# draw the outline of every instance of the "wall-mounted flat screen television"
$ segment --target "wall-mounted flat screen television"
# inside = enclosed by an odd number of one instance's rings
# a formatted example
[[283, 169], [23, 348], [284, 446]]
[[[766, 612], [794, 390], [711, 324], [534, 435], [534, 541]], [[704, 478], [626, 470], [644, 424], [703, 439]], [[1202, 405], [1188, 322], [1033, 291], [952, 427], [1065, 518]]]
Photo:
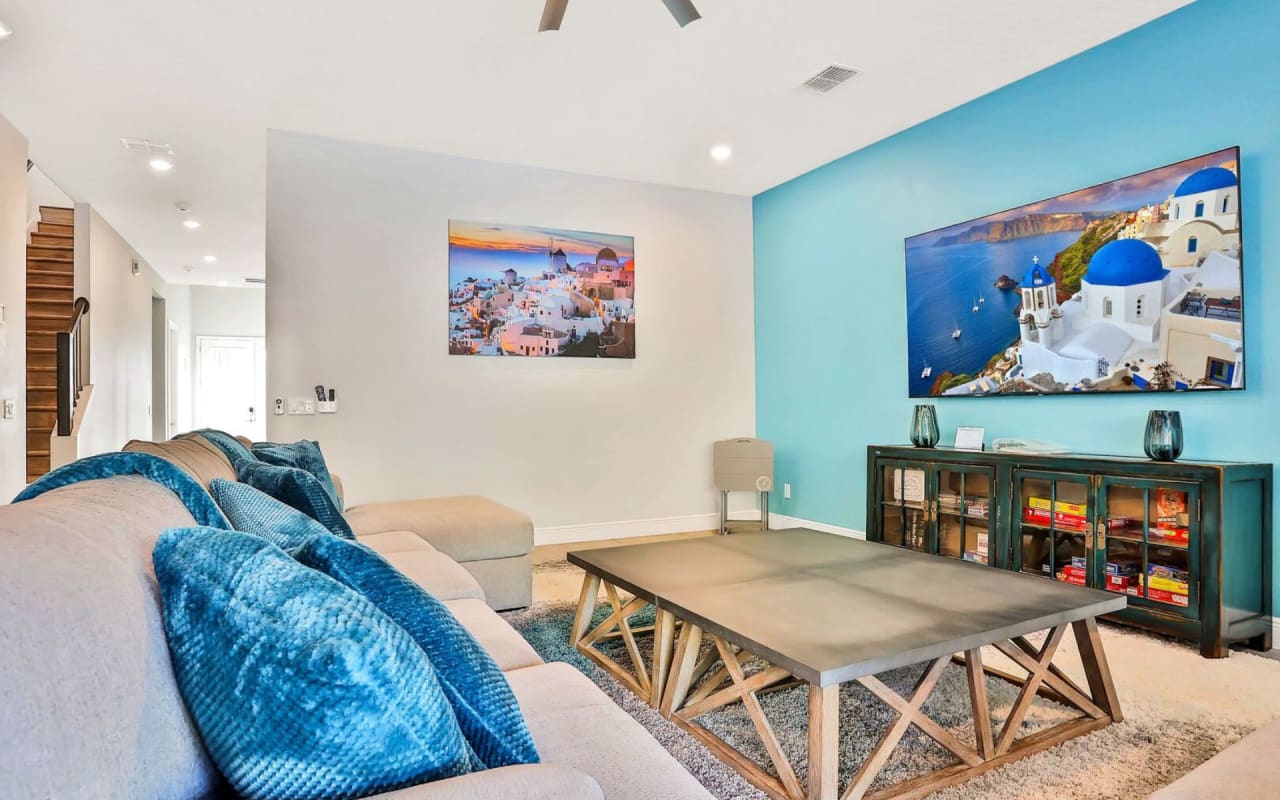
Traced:
[[1244, 382], [1242, 247], [1238, 148], [1230, 148], [906, 239], [909, 388], [912, 397], [1243, 389]]

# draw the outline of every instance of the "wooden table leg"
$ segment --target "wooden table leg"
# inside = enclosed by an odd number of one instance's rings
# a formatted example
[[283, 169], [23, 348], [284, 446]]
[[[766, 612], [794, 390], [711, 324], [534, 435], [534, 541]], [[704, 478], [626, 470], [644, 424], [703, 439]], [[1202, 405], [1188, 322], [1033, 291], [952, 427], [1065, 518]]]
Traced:
[[1088, 618], [1073, 623], [1073, 629], [1091, 693], [1093, 702], [1104, 710], [1114, 722], [1123, 722], [1123, 716], [1095, 618]]
[[990, 759], [995, 753], [995, 749], [988, 696], [983, 665], [981, 648], [967, 650], [965, 659], [975, 731], [976, 749], [982, 759]]
[[657, 608], [655, 622], [651, 672], [649, 705], [656, 709], [660, 707], [666, 682], [671, 669], [675, 638], [675, 617], [667, 611]]
[[569, 645], [575, 647], [587, 632], [593, 616], [598, 596], [601, 580], [599, 576], [589, 573], [585, 573], [578, 603], [571, 629]]
[[823, 687], [810, 684], [808, 692], [809, 703], [808, 754], [808, 800], [836, 800], [839, 794], [838, 785], [839, 750], [839, 711], [840, 689], [839, 684]]
[[683, 624], [675, 651], [671, 669], [665, 684], [660, 710], [665, 717], [670, 717], [673, 711], [683, 705], [689, 693], [702, 643], [703, 632], [701, 627], [687, 621]]

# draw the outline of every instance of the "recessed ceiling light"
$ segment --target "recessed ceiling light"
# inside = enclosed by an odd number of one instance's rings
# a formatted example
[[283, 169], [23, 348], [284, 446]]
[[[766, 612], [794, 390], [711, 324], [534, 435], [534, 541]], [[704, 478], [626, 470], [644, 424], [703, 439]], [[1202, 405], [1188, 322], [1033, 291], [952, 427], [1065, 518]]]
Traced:
[[721, 163], [726, 162], [732, 158], [732, 148], [726, 144], [716, 144], [710, 150], [710, 157], [715, 161]]
[[197, 229], [201, 227], [201, 223], [194, 219], [188, 219], [183, 222], [184, 226], [191, 230]]
[[149, 162], [150, 167], [155, 171], [159, 173], [167, 173], [173, 169], [174, 164], [170, 159], [162, 157], [154, 157]]
[[217, 262], [217, 257], [213, 255], [205, 255], [203, 258], [203, 262], [212, 264]]
[[0, 21], [0, 40], [6, 39], [12, 35], [14, 31], [7, 23]]

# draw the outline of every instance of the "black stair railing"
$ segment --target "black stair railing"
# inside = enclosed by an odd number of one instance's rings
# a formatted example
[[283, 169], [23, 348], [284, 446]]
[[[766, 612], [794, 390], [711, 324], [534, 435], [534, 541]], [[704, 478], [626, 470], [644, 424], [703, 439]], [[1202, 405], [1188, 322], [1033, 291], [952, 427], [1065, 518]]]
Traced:
[[86, 364], [83, 355], [83, 333], [86, 317], [89, 311], [89, 302], [83, 297], [75, 299], [72, 317], [67, 330], [56, 332], [57, 406], [57, 436], [69, 436], [72, 430], [74, 410], [78, 398], [86, 382]]

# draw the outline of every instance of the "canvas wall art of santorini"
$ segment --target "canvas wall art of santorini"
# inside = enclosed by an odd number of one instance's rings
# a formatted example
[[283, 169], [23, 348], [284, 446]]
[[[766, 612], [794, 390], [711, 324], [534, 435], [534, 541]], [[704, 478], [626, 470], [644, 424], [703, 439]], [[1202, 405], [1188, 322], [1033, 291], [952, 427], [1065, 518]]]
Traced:
[[449, 353], [455, 355], [478, 356], [636, 358], [635, 269], [634, 241], [632, 237], [550, 228], [451, 220], [449, 224]]
[[1242, 389], [1245, 381], [1239, 151], [1231, 148], [906, 239], [909, 394], [914, 397]]

